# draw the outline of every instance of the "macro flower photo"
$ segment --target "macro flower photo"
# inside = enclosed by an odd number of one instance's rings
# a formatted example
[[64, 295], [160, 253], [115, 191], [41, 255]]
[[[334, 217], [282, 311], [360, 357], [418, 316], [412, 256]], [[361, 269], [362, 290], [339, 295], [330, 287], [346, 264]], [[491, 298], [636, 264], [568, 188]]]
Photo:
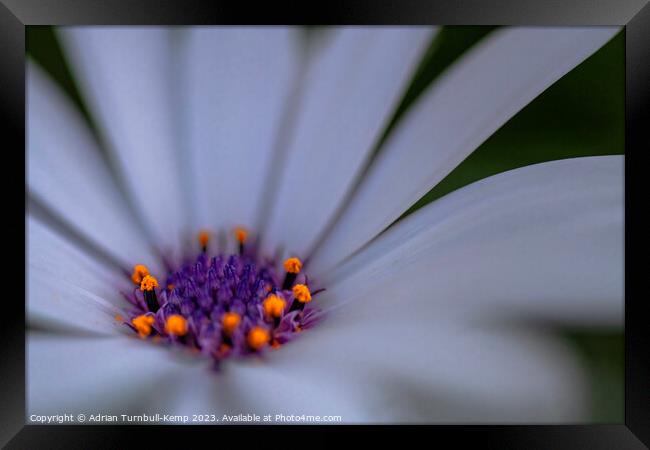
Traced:
[[27, 420], [41, 424], [67, 413], [86, 423], [577, 423], [608, 421], [622, 417], [622, 341], [624, 294], [624, 111], [623, 32], [617, 27], [220, 27], [65, 26], [28, 28], [26, 65], [27, 259]]

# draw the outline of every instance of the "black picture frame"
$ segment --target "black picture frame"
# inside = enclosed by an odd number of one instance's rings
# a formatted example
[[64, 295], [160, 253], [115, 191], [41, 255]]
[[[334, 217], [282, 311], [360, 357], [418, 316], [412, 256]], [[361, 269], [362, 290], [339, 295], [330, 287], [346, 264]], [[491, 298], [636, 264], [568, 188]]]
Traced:
[[[579, 449], [643, 448], [650, 443], [650, 358], [647, 319], [648, 308], [643, 275], [643, 243], [647, 228], [643, 206], [645, 198], [640, 192], [650, 144], [650, 8], [647, 0], [578, 0], [556, 1], [510, 0], [403, 0], [399, 1], [383, 0], [330, 1], [316, 6], [309, 2], [270, 2], [262, 5], [239, 2], [184, 0], [0, 0], [0, 122], [5, 143], [4, 198], [16, 197], [16, 214], [6, 213], [4, 224], [17, 248], [17, 257], [5, 271], [5, 285], [17, 291], [6, 290], [0, 316], [3, 339], [0, 345], [1, 371], [0, 444], [13, 448], [63, 448], [128, 447], [135, 427], [93, 426], [38, 426], [25, 424], [25, 310], [18, 299], [25, 294], [25, 246], [20, 247], [16, 236], [24, 232], [26, 199], [15, 174], [25, 169], [25, 25], [115, 24], [144, 24], [176, 25], [203, 24], [404, 24], [573, 26], [616, 25], [625, 27], [626, 50], [625, 241], [625, 423], [605, 425], [505, 426], [423, 426], [416, 429], [437, 434], [434, 443], [441, 437], [460, 443], [472, 443], [480, 448]], [[186, 440], [189, 432], [214, 432], [213, 427], [174, 427], [156, 426], [147, 428], [147, 433]], [[266, 427], [262, 430], [269, 439], [278, 439], [278, 432], [302, 433], [325, 429], [337, 433], [350, 427], [303, 427]], [[411, 434], [413, 427], [354, 428], [382, 437], [387, 431]], [[219, 426], [219, 436], [231, 431], [241, 433], [243, 428]]]

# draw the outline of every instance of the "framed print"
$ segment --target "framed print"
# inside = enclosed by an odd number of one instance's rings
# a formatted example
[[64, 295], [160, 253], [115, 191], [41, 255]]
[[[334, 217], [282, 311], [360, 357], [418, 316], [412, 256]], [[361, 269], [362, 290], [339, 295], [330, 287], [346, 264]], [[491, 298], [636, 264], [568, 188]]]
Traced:
[[124, 446], [134, 431], [183, 437], [187, 432], [232, 434], [358, 431], [408, 433], [416, 430], [495, 448], [642, 448], [650, 442], [647, 344], [640, 241], [645, 225], [640, 189], [647, 143], [650, 6], [643, 0], [545, 3], [477, 2], [335, 2], [314, 10], [278, 2], [255, 10], [228, 2], [4, 1], [0, 7], [3, 117], [9, 139], [7, 181], [17, 191], [13, 173], [25, 173], [25, 189], [8, 229], [24, 230], [23, 267], [12, 258], [6, 280], [26, 302], [6, 301], [2, 443], [12, 448]]

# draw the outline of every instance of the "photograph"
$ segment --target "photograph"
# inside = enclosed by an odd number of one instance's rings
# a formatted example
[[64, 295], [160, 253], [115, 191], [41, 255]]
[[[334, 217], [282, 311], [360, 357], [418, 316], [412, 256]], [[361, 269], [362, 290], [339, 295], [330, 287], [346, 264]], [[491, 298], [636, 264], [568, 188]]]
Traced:
[[154, 25], [30, 25], [25, 27], [25, 281], [26, 321], [25, 369], [26, 423], [34, 425], [175, 424], [199, 425], [404, 424], [603, 424], [624, 422], [625, 180], [626, 31], [623, 26], [351, 25], [298, 26]]

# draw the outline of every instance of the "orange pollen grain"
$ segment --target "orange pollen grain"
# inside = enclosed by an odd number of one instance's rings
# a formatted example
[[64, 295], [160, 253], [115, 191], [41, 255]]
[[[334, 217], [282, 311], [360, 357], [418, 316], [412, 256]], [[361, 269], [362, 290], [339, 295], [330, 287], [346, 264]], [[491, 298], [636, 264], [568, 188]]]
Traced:
[[156, 319], [151, 315], [141, 315], [132, 319], [131, 323], [137, 331], [141, 338], [144, 338], [150, 335], [152, 330], [152, 325]]
[[173, 283], [169, 283], [167, 286], [167, 289], [171, 291], [172, 290], [176, 287], [175, 286]]
[[114, 318], [115, 318], [115, 320], [119, 322], [123, 322], [124, 319], [122, 318], [124, 317], [119, 314], [116, 314]]
[[148, 268], [144, 265], [140, 264], [134, 266], [131, 278], [135, 285], [136, 284], [140, 284], [143, 278], [149, 274]]
[[277, 318], [281, 316], [286, 306], [286, 301], [278, 296], [274, 294], [270, 294], [263, 302], [263, 307], [264, 311], [267, 316]]
[[217, 354], [221, 356], [225, 356], [231, 350], [231, 346], [227, 344], [223, 343], [221, 343], [218, 348]]
[[222, 317], [222, 327], [224, 332], [228, 335], [232, 334], [232, 333], [239, 325], [241, 321], [241, 318], [239, 314], [232, 312], [226, 312]]
[[302, 284], [295, 284], [292, 289], [294, 296], [298, 301], [302, 303], [306, 303], [311, 301], [311, 294], [309, 289], [306, 285]]
[[247, 240], [248, 235], [248, 231], [241, 227], [239, 227], [235, 229], [235, 236], [237, 241], [242, 244]]
[[142, 280], [140, 284], [140, 290], [143, 291], [150, 291], [158, 287], [158, 282], [156, 278], [150, 275], [147, 275], [142, 278]]
[[248, 344], [252, 349], [257, 350], [261, 349], [269, 343], [270, 339], [270, 335], [268, 331], [262, 327], [256, 326], [251, 329], [248, 334], [247, 339]]
[[292, 258], [288, 258], [284, 263], [284, 268], [286, 272], [292, 273], [296, 274], [300, 272], [302, 268], [302, 263], [299, 258], [293, 257]]
[[170, 316], [166, 319], [165, 326], [165, 332], [172, 335], [179, 336], [184, 336], [188, 332], [187, 320], [183, 316], [176, 314]]
[[206, 247], [210, 239], [210, 234], [207, 230], [203, 230], [199, 232], [198, 236], [198, 240], [201, 246], [202, 247]]

